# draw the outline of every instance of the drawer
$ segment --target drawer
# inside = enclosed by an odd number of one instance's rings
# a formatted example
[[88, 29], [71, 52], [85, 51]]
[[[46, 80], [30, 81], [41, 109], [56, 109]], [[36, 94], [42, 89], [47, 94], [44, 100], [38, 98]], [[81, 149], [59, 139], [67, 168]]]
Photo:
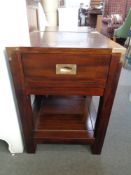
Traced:
[[94, 55], [96, 56], [89, 54], [90, 55], [84, 54], [72, 54], [68, 53], [64, 54], [60, 53], [48, 54], [42, 54], [36, 53], [27, 54], [27, 53], [22, 55], [22, 59], [23, 71], [25, 79], [25, 84], [29, 87], [46, 87], [56, 86], [63, 87], [84, 87], [88, 86], [99, 87], [105, 87], [106, 80], [108, 75], [108, 71], [110, 62], [110, 55]]

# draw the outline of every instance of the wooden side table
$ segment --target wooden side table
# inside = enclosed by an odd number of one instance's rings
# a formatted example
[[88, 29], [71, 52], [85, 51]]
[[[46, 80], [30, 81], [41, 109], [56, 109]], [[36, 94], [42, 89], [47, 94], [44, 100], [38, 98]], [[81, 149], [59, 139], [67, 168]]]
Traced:
[[[34, 32], [31, 36], [31, 40], [32, 44], [31, 47], [7, 48], [9, 56], [11, 70], [17, 99], [20, 112], [25, 142], [25, 146], [28, 153], [33, 153], [38, 143], [50, 142], [51, 143], [78, 143], [91, 144], [92, 154], [100, 154], [102, 149], [103, 144], [108, 124], [117, 86], [121, 68], [120, 57], [120, 53], [124, 53], [125, 49], [119, 45], [99, 34], [96, 38], [97, 33], [78, 30], [73, 32], [71, 31], [60, 31], [57, 29], [53, 30], [48, 28], [45, 32]], [[97, 115], [94, 113], [91, 104], [91, 97], [94, 96], [100, 96], [100, 101]], [[33, 105], [31, 105], [30, 95], [35, 94], [35, 100]], [[98, 41], [99, 46], [96, 45]], [[115, 48], [114, 51], [111, 47]], [[80, 40], [82, 43], [80, 46]]]

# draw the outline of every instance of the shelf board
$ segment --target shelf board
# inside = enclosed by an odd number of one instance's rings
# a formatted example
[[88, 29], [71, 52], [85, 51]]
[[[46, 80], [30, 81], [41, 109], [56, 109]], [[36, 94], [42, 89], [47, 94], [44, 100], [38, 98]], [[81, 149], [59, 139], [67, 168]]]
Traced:
[[48, 96], [44, 98], [43, 99], [42, 103], [43, 107], [40, 112], [40, 113], [49, 114], [83, 114], [83, 107], [85, 102], [85, 98], [80, 96]]
[[93, 136], [94, 132], [92, 131], [85, 131], [87, 130], [79, 131], [81, 130], [77, 131], [61, 130], [62, 131], [58, 130], [39, 130], [34, 133], [34, 142], [37, 143], [48, 143], [46, 142], [51, 143], [76, 143], [89, 144], [93, 144], [95, 139]]
[[[88, 104], [86, 103], [87, 97], [77, 97], [79, 96], [66, 97], [58, 96], [60, 97], [52, 96], [47, 96], [49, 97], [44, 97], [41, 104], [41, 107], [37, 114], [35, 125], [34, 135], [34, 139], [37, 143], [50, 142], [69, 142], [88, 143], [92, 144], [94, 140], [93, 134], [94, 132], [92, 123], [88, 109]], [[86, 120], [83, 120], [83, 116], [85, 115], [85, 107], [87, 108], [86, 113]], [[87, 101], [90, 102], [90, 100]]]

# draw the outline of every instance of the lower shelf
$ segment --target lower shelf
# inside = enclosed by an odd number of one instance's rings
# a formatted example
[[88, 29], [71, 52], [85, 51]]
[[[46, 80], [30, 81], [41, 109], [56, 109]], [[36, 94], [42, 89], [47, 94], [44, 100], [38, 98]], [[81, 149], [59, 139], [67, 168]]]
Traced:
[[62, 130], [64, 131], [50, 130], [41, 130], [43, 131], [38, 130], [40, 131], [35, 131], [34, 138], [34, 142], [37, 143], [72, 143], [89, 144], [93, 144], [95, 139], [93, 136], [94, 132], [92, 131], [77, 131], [73, 130], [69, 131], [71, 130], [66, 131]]
[[94, 141], [94, 136], [93, 138], [94, 133], [93, 128], [93, 122], [91, 118], [89, 107], [91, 103], [91, 97], [85, 97], [77, 96], [65, 97], [47, 96], [49, 97], [44, 97], [41, 101], [41, 105], [39, 110], [35, 115], [36, 120], [35, 120], [34, 141], [37, 143], [52, 142], [59, 143], [57, 142], [64, 143], [85, 143], [92, 144]]

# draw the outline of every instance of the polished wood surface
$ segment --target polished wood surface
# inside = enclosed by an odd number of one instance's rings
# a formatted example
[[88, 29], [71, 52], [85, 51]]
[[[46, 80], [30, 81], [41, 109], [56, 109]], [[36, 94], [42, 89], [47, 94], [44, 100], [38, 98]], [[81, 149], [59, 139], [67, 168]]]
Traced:
[[[63, 88], [68, 86], [69, 87], [95, 87], [104, 88], [105, 86], [108, 73], [110, 59], [110, 55], [100, 54], [99, 54], [95, 56], [91, 54], [88, 55], [88, 59], [86, 54], [80, 54], [76, 52], [76, 53], [72, 54], [66, 53], [55, 53], [55, 55], [50, 53], [50, 55], [47, 53], [35, 53], [37, 54], [33, 53], [23, 55], [22, 61], [23, 63], [23, 69], [26, 79], [25, 77], [26, 84], [28, 88], [35, 87], [44, 86], [53, 87], [51, 86], [57, 87], [59, 83], [59, 87]], [[62, 75], [56, 74], [56, 65], [59, 64], [68, 64], [68, 63], [76, 65], [76, 74], [74, 75]], [[62, 79], [64, 82], [64, 84], [61, 83]], [[55, 83], [51, 81], [54, 79]]]
[[[72, 143], [79, 143], [90, 144], [92, 149], [92, 153], [96, 154], [100, 154], [102, 149], [103, 144], [108, 124], [117, 86], [119, 78], [121, 67], [120, 59], [121, 55], [124, 51], [124, 48], [91, 29], [84, 28], [83, 30], [78, 28], [73, 31], [68, 29], [64, 30], [51, 27], [53, 28], [47, 28], [42, 32], [35, 32], [31, 33], [31, 47], [7, 48], [14, 85], [20, 113], [26, 148], [27, 152], [31, 153], [35, 152], [36, 145], [39, 143], [49, 142]], [[73, 65], [77, 68], [75, 74], [64, 74], [62, 71], [61, 74], [57, 74], [56, 71], [57, 64], [62, 65], [62, 64], [66, 65], [65, 69], [69, 68], [68, 65]], [[95, 95], [100, 96], [100, 101], [97, 116], [90, 98]], [[33, 105], [31, 105], [30, 95], [35, 93], [35, 100]], [[117, 53], [112, 53], [115, 47]]]
[[68, 97], [62, 96], [49, 96], [47, 97], [43, 97], [43, 102], [42, 100], [41, 108], [38, 115], [36, 124], [34, 138], [36, 143], [51, 142], [57, 142], [64, 143], [68, 142], [77, 143], [93, 143], [94, 140], [93, 135], [93, 130], [92, 123], [89, 112], [87, 110], [86, 113], [86, 121], [83, 121], [84, 106], [86, 98], [84, 97], [72, 96]]
[[38, 32], [34, 32], [30, 33], [30, 39], [31, 43], [30, 46], [33, 47], [46, 47], [51, 48], [49, 47], [60, 48], [87, 48], [102, 49], [107, 49], [111, 48], [112, 49], [117, 48], [120, 50], [124, 50], [125, 53], [125, 49], [120, 45], [106, 37], [101, 34], [93, 29], [89, 27], [76, 27], [71, 29], [68, 27], [59, 28], [57, 27], [47, 27], [42, 31]]
[[110, 116], [113, 103], [116, 91], [116, 90], [118, 83], [121, 70], [122, 64], [120, 64], [119, 59], [120, 59], [119, 56], [114, 54], [112, 57], [110, 65], [109, 74], [108, 80], [106, 85], [104, 95], [100, 97], [100, 101], [99, 106], [97, 118], [95, 126], [95, 131], [94, 135], [96, 139], [94, 145], [92, 147], [92, 152], [97, 154], [101, 153], [101, 151], [103, 144], [107, 128]]

